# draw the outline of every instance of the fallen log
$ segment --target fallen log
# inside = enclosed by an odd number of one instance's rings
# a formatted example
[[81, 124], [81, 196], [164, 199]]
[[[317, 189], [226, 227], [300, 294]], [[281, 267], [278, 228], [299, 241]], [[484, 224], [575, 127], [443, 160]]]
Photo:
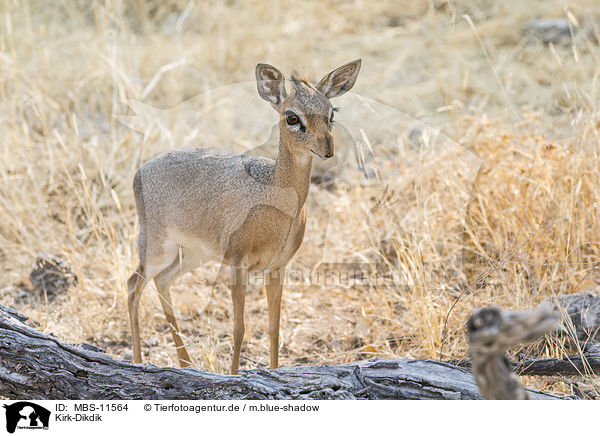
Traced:
[[582, 345], [582, 354], [568, 356], [562, 359], [555, 359], [549, 358], [535, 359], [527, 358], [520, 361], [516, 364], [516, 370], [519, 374], [526, 375], [530, 375], [547, 376], [551, 375], [572, 376], [595, 374], [600, 374], [600, 349], [592, 343]]
[[[513, 368], [516, 373], [520, 375], [543, 376], [577, 376], [595, 374], [600, 374], [600, 348], [592, 343], [581, 344], [582, 354], [567, 356], [561, 359], [551, 358], [543, 358], [537, 359], [525, 358], [512, 363]], [[451, 360], [446, 363], [464, 368], [471, 369], [471, 362], [468, 358], [460, 360]]]
[[[31, 399], [191, 399], [382, 399], [480, 399], [476, 384], [468, 370], [442, 362], [427, 360], [387, 360], [377, 359], [336, 366], [286, 367], [274, 370], [254, 369], [235, 376], [215, 374], [193, 369], [162, 368], [147, 364], [143, 365], [116, 360], [90, 346], [69, 344], [24, 324], [26, 317], [0, 305], [0, 395], [8, 398]], [[563, 397], [528, 389], [532, 399], [558, 399]]]

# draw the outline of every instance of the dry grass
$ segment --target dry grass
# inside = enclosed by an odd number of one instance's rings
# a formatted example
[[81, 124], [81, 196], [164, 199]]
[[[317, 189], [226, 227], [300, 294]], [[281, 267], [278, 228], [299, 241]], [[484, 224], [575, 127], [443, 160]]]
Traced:
[[[354, 92], [392, 106], [403, 120], [390, 136], [375, 118], [365, 122], [363, 136], [352, 136], [374, 148], [381, 184], [351, 183], [355, 174], [349, 169], [331, 189], [311, 188], [307, 236], [291, 267], [308, 274], [318, 262], [379, 262], [384, 270], [401, 278], [400, 284], [388, 281], [373, 286], [294, 285], [284, 291], [281, 364], [340, 363], [368, 357], [458, 358], [466, 355], [465, 321], [474, 307], [492, 303], [508, 308], [528, 308], [557, 293], [572, 293], [596, 285], [600, 232], [598, 72], [600, 68], [598, 13], [592, 0], [570, 5], [561, 1], [511, 2], [493, 1], [407, 1], [402, 9], [389, 0], [376, 3], [338, 1], [285, 4], [274, 1], [231, 2], [123, 1], [15, 1], [0, 4], [0, 300], [42, 322], [42, 329], [70, 341], [93, 343], [120, 357], [130, 344], [125, 283], [137, 261], [135, 246], [137, 226], [131, 183], [136, 170], [144, 160], [166, 149], [189, 143], [217, 146], [230, 134], [233, 148], [248, 148], [265, 140], [270, 122], [259, 123], [255, 114], [232, 104], [221, 113], [201, 98], [190, 104], [203, 115], [220, 113], [210, 131], [199, 129], [192, 135], [170, 136], [165, 129], [153, 128], [141, 136], [119, 122], [128, 98], [166, 109], [216, 87], [252, 80], [256, 62], [272, 63], [288, 73], [295, 68], [315, 79], [340, 64], [361, 56], [364, 66]], [[182, 277], [171, 289], [190, 352], [200, 368], [225, 373], [232, 355], [229, 291], [220, 283], [212, 287], [216, 264]], [[67, 257], [79, 278], [78, 286], [52, 303], [14, 301], [16, 287], [25, 283], [36, 254], [43, 251]], [[141, 306], [143, 351], [155, 365], [175, 365], [175, 355], [155, 291], [145, 291]], [[268, 364], [268, 336], [264, 290], [249, 289], [242, 369]], [[574, 38], [565, 44], [547, 45], [522, 33], [523, 26], [531, 17], [571, 17]], [[410, 147], [409, 132], [420, 121], [448, 135], [425, 143], [420, 153]], [[570, 384], [559, 378], [527, 378], [527, 384], [568, 393]], [[546, 355], [560, 355], [565, 350], [558, 344], [534, 349]], [[255, 96], [256, 111], [269, 109]], [[338, 140], [340, 150], [350, 145]]]

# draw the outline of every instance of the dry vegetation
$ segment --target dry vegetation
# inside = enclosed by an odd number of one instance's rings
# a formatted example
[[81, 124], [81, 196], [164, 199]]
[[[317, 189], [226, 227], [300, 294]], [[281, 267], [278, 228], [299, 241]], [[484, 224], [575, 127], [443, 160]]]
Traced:
[[[225, 85], [252, 81], [256, 62], [269, 62], [288, 73], [295, 68], [315, 79], [344, 62], [361, 57], [364, 65], [353, 93], [391, 106], [401, 122], [359, 116], [344, 140], [338, 139], [338, 150], [351, 148], [353, 139], [375, 152], [368, 164], [379, 173], [379, 183], [364, 183], [350, 165], [332, 185], [311, 187], [307, 236], [291, 267], [307, 274], [321, 262], [379, 262], [380, 270], [402, 278], [364, 287], [314, 283], [289, 285], [283, 295], [281, 365], [340, 363], [371, 357], [461, 358], [467, 354], [464, 323], [474, 307], [494, 303], [506, 308], [529, 308], [555, 294], [576, 292], [596, 285], [600, 237], [599, 116], [600, 29], [595, 1], [566, 2], [543, 0], [533, 2], [412, 0], [404, 2], [316, 1], [289, 4], [276, 1], [22, 1], [14, 0], [0, 3], [0, 300], [41, 322], [41, 328], [69, 341], [91, 343], [121, 357], [130, 346], [125, 283], [136, 264], [136, 216], [131, 184], [136, 169], [152, 155], [185, 144], [247, 149], [264, 141], [274, 118], [267, 105], [254, 94], [250, 111], [231, 100], [219, 110], [200, 94]], [[226, 373], [231, 356], [231, 302], [222, 280], [212, 286], [217, 266], [211, 264], [181, 278], [171, 289], [189, 350], [199, 368]], [[192, 97], [185, 116], [219, 115], [210, 126], [175, 135], [150, 125], [140, 134], [121, 123], [119, 116], [132, 113], [123, 102], [130, 99], [169, 109]], [[17, 298], [39, 251], [57, 254], [69, 260], [79, 278], [78, 285], [49, 304], [38, 298]], [[143, 352], [154, 365], [175, 365], [175, 352], [153, 287], [143, 295], [141, 306]], [[251, 288], [247, 300], [247, 328], [241, 368], [268, 365], [266, 300], [263, 289]], [[572, 36], [549, 45], [522, 32], [528, 20], [543, 17], [568, 18]], [[447, 135], [425, 139], [421, 150], [416, 149], [410, 135], [421, 122]], [[570, 383], [559, 378], [525, 380], [541, 388], [570, 393]], [[536, 355], [561, 356], [565, 349], [559, 343], [521, 350]], [[354, 100], [340, 100], [340, 132]], [[273, 118], [256, 121], [259, 110]]]

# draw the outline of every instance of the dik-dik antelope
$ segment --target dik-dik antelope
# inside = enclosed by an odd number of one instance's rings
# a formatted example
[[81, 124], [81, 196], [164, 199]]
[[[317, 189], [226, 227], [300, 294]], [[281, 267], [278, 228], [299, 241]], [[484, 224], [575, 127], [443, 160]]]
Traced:
[[140, 228], [138, 241], [139, 265], [128, 281], [128, 307], [133, 341], [133, 362], [142, 362], [139, 330], [138, 307], [140, 295], [147, 281], [154, 279], [163, 309], [173, 337], [180, 365], [184, 368], [192, 363], [182, 339], [172, 305], [169, 287], [178, 276], [194, 269], [209, 260], [217, 260], [231, 267], [231, 287], [233, 307], [233, 355], [230, 373], [237, 374], [245, 329], [244, 316], [246, 282], [249, 271], [264, 271], [269, 316], [270, 368], [278, 367], [279, 332], [282, 289], [286, 267], [303, 240], [306, 220], [306, 198], [309, 190], [312, 156], [328, 159], [334, 155], [332, 128], [334, 109], [329, 100], [345, 93], [353, 87], [362, 61], [356, 60], [329, 72], [316, 86], [292, 74], [292, 91], [287, 95], [283, 74], [271, 65], [258, 64], [255, 71], [259, 96], [271, 104], [280, 115], [279, 128], [280, 132], [279, 149], [276, 160], [246, 155], [238, 155], [213, 149], [179, 149], [157, 157], [144, 164], [135, 175], [133, 185]]

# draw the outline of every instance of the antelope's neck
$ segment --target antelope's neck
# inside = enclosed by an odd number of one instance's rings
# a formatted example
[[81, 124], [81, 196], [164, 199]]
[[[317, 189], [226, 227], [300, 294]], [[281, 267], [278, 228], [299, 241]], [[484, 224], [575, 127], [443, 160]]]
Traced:
[[274, 180], [275, 185], [282, 188], [293, 188], [298, 196], [297, 214], [300, 212], [306, 200], [309, 189], [311, 176], [312, 156], [298, 153], [293, 155], [289, 150], [287, 146], [280, 141], [279, 152], [276, 161]]

